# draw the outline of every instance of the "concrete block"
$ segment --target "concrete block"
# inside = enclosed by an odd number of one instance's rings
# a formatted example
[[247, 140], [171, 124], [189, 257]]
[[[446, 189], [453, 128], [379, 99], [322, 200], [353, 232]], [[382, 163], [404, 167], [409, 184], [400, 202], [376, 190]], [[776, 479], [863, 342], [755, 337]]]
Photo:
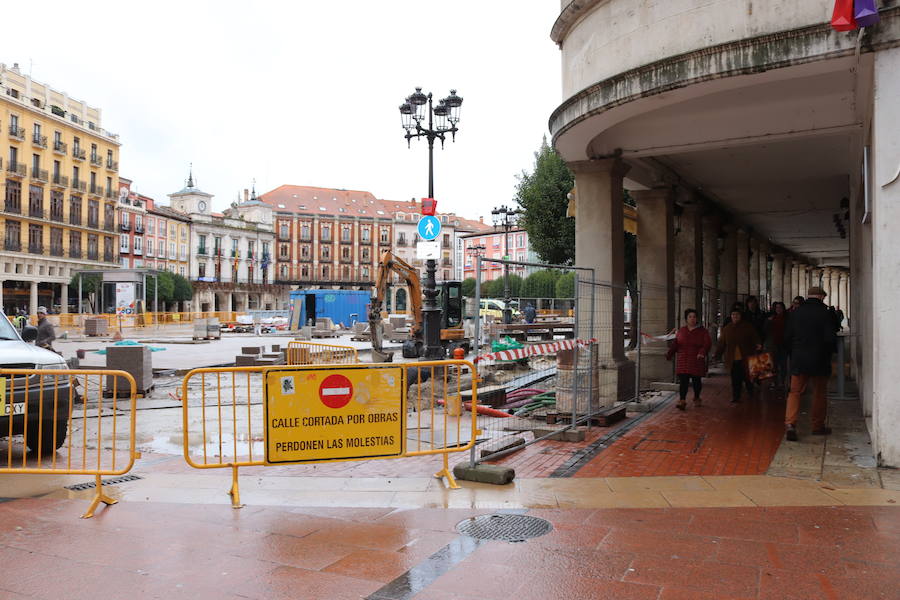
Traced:
[[562, 431], [557, 428], [537, 428], [533, 430], [535, 438], [542, 437], [549, 435], [548, 439], [556, 441], [573, 442], [580, 442], [585, 440], [585, 432], [582, 428], [570, 429]]
[[[134, 346], [108, 346], [106, 357], [106, 369], [126, 371], [134, 378], [136, 385], [136, 391], [140, 392], [151, 389], [153, 383], [152, 360], [152, 353], [149, 347], [144, 345]], [[118, 383], [118, 390], [131, 388], [129, 384], [121, 377]], [[111, 389], [113, 377], [108, 377], [107, 389]]]
[[272, 344], [271, 347], [271, 352], [276, 354], [281, 352], [281, 345], [277, 344]]
[[468, 462], [455, 464], [453, 471], [455, 478], [462, 480], [493, 484], [498, 485], [505, 485], [510, 483], [514, 480], [515, 472], [512, 468], [501, 466], [480, 464], [473, 468]]
[[648, 387], [653, 390], [662, 391], [679, 391], [679, 385], [678, 383], [658, 381], [654, 381], [649, 383]]
[[235, 366], [257, 366], [257, 357], [254, 355], [247, 355], [245, 354], [236, 356], [235, 361]]
[[258, 346], [254, 346], [250, 347], [241, 347], [241, 353], [245, 355], [257, 355], [262, 354], [263, 348]]
[[255, 364], [258, 366], [274, 366], [280, 364], [279, 359], [263, 358], [257, 358]]

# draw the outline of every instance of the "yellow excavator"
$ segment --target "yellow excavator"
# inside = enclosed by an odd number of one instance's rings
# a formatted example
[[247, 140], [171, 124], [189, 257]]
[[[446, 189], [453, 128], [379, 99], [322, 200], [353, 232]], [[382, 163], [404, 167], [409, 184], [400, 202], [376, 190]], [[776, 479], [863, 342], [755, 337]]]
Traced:
[[[370, 305], [368, 316], [372, 345], [373, 362], [392, 362], [393, 353], [383, 351], [383, 316], [384, 300], [387, 294], [391, 273], [397, 273], [405, 282], [408, 288], [409, 308], [414, 321], [410, 328], [409, 337], [402, 345], [402, 354], [404, 358], [415, 358], [421, 356], [424, 344], [423, 335], [422, 292], [420, 277], [416, 269], [389, 251], [385, 251], [380, 259], [375, 286], [375, 294]], [[445, 351], [452, 346], [466, 346], [462, 322], [462, 302], [461, 283], [457, 281], [445, 281], [438, 284], [438, 302], [441, 308], [441, 326], [440, 339]]]

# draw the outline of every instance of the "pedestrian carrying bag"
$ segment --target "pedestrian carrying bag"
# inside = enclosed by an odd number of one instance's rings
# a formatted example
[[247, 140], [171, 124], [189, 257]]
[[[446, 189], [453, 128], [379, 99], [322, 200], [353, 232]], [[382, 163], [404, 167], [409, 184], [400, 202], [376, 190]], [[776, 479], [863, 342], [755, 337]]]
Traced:
[[774, 362], [771, 353], [766, 352], [762, 352], [757, 354], [749, 356], [747, 361], [748, 377], [751, 381], [757, 381], [771, 378], [775, 376], [775, 371]]

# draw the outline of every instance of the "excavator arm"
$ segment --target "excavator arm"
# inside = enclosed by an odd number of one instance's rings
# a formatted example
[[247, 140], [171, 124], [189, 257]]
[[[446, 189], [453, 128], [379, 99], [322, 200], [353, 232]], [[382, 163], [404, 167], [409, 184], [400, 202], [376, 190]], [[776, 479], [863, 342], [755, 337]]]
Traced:
[[373, 351], [373, 362], [392, 362], [393, 353], [383, 352], [383, 323], [381, 314], [383, 309], [385, 297], [387, 293], [391, 273], [396, 273], [405, 281], [408, 288], [408, 305], [414, 318], [414, 323], [410, 331], [410, 341], [418, 347], [422, 342], [423, 320], [421, 308], [422, 295], [420, 278], [416, 269], [389, 251], [385, 251], [380, 260], [375, 285], [375, 295], [371, 303], [368, 316]]

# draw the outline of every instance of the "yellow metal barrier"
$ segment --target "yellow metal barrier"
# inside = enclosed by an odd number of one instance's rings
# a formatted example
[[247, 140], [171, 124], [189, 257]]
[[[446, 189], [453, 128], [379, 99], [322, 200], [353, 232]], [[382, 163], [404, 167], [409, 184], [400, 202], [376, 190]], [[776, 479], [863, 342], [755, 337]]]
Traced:
[[128, 315], [119, 315], [114, 313], [90, 314], [65, 313], [50, 316], [61, 327], [83, 327], [86, 319], [101, 319], [106, 321], [109, 329], [154, 327], [158, 325], [179, 324], [191, 324], [195, 319], [208, 318], [217, 318], [223, 322], [234, 322], [238, 317], [246, 313], [231, 311], [216, 311], [212, 312], [145, 312]]
[[348, 364], [354, 364], [359, 362], [356, 348], [349, 346], [334, 345], [303, 341], [289, 341], [286, 357], [288, 365], [301, 365]]
[[[266, 460], [270, 449], [269, 428], [293, 427], [301, 438], [304, 426], [299, 405], [316, 407], [322, 412], [322, 404], [334, 408], [334, 415], [342, 417], [338, 426], [359, 423], [360, 413], [367, 417], [366, 426], [380, 426], [386, 421], [396, 422], [402, 437], [402, 451], [392, 454], [387, 452], [349, 457], [302, 459], [292, 462], [316, 462], [404, 456], [443, 455], [443, 465], [436, 477], [446, 477], [450, 488], [459, 488], [449, 467], [449, 453], [468, 451], [474, 444], [477, 431], [477, 383], [473, 364], [462, 359], [430, 362], [338, 365], [301, 365], [262, 367], [205, 368], [192, 370], [184, 377], [181, 390], [184, 458], [188, 465], [200, 469], [231, 468], [232, 484], [229, 493], [234, 508], [240, 508], [238, 472], [240, 467], [261, 466], [292, 461]], [[292, 402], [297, 418], [276, 418], [268, 414], [279, 395], [299, 393], [300, 402]], [[358, 445], [359, 438], [334, 428], [323, 437], [333, 441], [340, 439], [343, 447]], [[326, 386], [332, 378], [357, 380], [366, 379], [366, 384], [337, 384], [327, 391]], [[389, 383], [369, 385], [378, 369], [389, 371], [381, 380]], [[317, 440], [292, 442], [299, 448], [319, 448]], [[380, 385], [394, 386], [397, 395], [385, 394]], [[293, 386], [312, 385], [319, 395]], [[314, 421], [317, 426], [335, 423], [327, 419]], [[395, 418], [383, 417], [386, 413], [399, 415]], [[273, 392], [273, 381], [279, 387]]]
[[[136, 383], [128, 372], [111, 370], [63, 370], [1, 369], [0, 374], [0, 437], [6, 437], [6, 460], [0, 459], [0, 473], [61, 474], [94, 475], [97, 492], [83, 518], [91, 518], [100, 502], [110, 505], [118, 502], [103, 493], [101, 475], [123, 475], [131, 469], [138, 455], [135, 443], [136, 401]], [[23, 436], [23, 445], [15, 443], [14, 436]], [[119, 414], [123, 410], [128, 410], [126, 417]]]

